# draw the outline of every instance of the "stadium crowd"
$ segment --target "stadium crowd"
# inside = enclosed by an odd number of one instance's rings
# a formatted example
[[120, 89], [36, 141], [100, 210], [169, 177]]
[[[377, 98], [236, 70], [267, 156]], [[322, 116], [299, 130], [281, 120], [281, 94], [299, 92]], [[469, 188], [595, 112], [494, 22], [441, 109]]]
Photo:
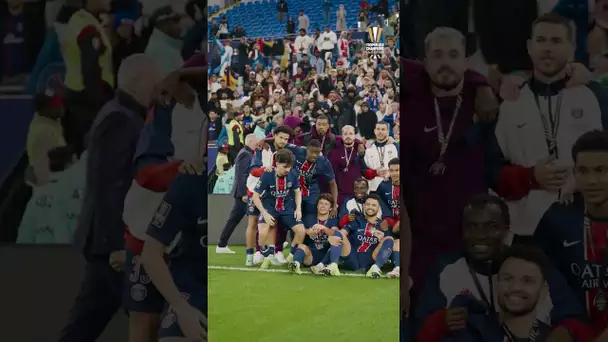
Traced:
[[[2, 226], [3, 230], [14, 230], [17, 244], [74, 244], [86, 259], [85, 277], [58, 341], [95, 341], [121, 307], [129, 312], [129, 342], [145, 342], [173, 340], [206, 341], [207, 285], [207, 180], [206, 165], [208, 116], [204, 113], [206, 72], [206, 2], [194, 0], [188, 2], [160, 1], [60, 0], [30, 4], [20, 0], [10, 0], [3, 15], [11, 25], [5, 25], [1, 77], [4, 84], [17, 84], [17, 77], [28, 73], [26, 89], [34, 98], [35, 112], [27, 133], [26, 149], [28, 164], [24, 172], [11, 180], [27, 188], [27, 202], [13, 214], [21, 219], [18, 227]], [[23, 33], [25, 27], [32, 29], [34, 25], [43, 26], [45, 35], [26, 42]]]
[[608, 90], [603, 86], [606, 40], [606, 1], [534, 1], [478, 2], [433, 0], [409, 2], [404, 47], [402, 92], [401, 161], [404, 204], [401, 216], [409, 218], [400, 230], [411, 231], [411, 240], [404, 238], [401, 295], [404, 324], [402, 341], [608, 341], [606, 306], [606, 245], [608, 133], [606, 127]]
[[[364, 34], [361, 40], [354, 37], [356, 29], [348, 29], [340, 16], [345, 6], [340, 4], [335, 27], [329, 25], [328, 20], [318, 28], [312, 25], [304, 12], [300, 11], [297, 36], [293, 37], [293, 26], [286, 22], [286, 30], [280, 38], [240, 37], [235, 43], [225, 34], [229, 30], [211, 21], [212, 61], [209, 76], [210, 141], [216, 139], [218, 150], [214, 179], [210, 181], [216, 193], [232, 193], [234, 204], [215, 252], [233, 254], [227, 244], [237, 224], [247, 215], [247, 266], [261, 264], [262, 268], [287, 264], [294, 273], [302, 273], [301, 267], [306, 266], [315, 274], [340, 275], [338, 265], [352, 271], [365, 270], [369, 277], [381, 277], [382, 267], [390, 261], [389, 277], [399, 278], [399, 133], [399, 36], [386, 33], [398, 33], [398, 21], [389, 21], [384, 12], [369, 25], [385, 28], [381, 41], [386, 46], [376, 55], [365, 50], [366, 43], [374, 42]], [[278, 1], [276, 18], [282, 22], [286, 20], [286, 2]], [[291, 232], [291, 248], [285, 258], [287, 230]], [[363, 1], [361, 11], [377, 10]], [[240, 24], [234, 32], [244, 32]]]

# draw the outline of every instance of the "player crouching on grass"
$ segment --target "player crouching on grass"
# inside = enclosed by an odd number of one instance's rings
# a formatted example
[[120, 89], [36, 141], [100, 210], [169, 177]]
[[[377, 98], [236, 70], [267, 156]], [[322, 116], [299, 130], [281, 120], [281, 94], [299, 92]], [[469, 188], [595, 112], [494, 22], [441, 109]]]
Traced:
[[258, 226], [261, 249], [264, 259], [261, 268], [268, 268], [275, 258], [274, 240], [276, 235], [275, 230], [278, 224], [284, 229], [290, 229], [294, 232], [293, 245], [298, 245], [304, 243], [305, 229], [302, 221], [302, 196], [298, 179], [298, 174], [293, 168], [295, 157], [291, 150], [283, 149], [276, 152], [275, 157], [276, 167], [270, 171], [266, 170], [260, 177], [253, 193], [252, 200], [262, 216]]
[[355, 219], [344, 226], [339, 232], [335, 232], [329, 240], [331, 245], [328, 253], [330, 264], [322, 269], [322, 273], [326, 275], [340, 276], [338, 263], [341, 259], [344, 268], [353, 271], [367, 271], [366, 276], [372, 278], [378, 278], [382, 277], [381, 267], [388, 261], [393, 251], [395, 243], [394, 239], [390, 234], [389, 227], [394, 225], [394, 220], [387, 218], [383, 220], [378, 218], [381, 203], [379, 197], [373, 193], [366, 197], [363, 206], [363, 215], [356, 215]]
[[304, 243], [296, 246], [294, 253], [294, 260], [288, 266], [290, 270], [296, 274], [302, 274], [301, 265], [309, 266], [322, 264], [327, 255], [330, 245], [327, 239], [338, 231], [338, 222], [337, 218], [330, 218], [330, 215], [335, 206], [332, 195], [326, 193], [319, 196], [316, 202], [316, 214], [308, 215], [303, 219], [306, 230], [306, 235]]

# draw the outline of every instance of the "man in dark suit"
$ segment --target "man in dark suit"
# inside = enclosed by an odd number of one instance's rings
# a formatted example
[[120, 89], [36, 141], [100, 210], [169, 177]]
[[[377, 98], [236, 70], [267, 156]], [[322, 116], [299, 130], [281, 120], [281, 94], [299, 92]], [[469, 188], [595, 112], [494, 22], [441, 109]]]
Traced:
[[234, 203], [228, 219], [220, 237], [220, 240], [216, 249], [216, 253], [221, 254], [234, 254], [234, 252], [227, 247], [229, 240], [236, 227], [247, 213], [247, 203], [248, 197], [246, 184], [249, 173], [248, 171], [253, 157], [254, 151], [258, 143], [258, 138], [252, 134], [248, 134], [245, 140], [245, 146], [240, 150], [235, 159], [235, 172], [234, 181], [231, 194], [234, 198]]
[[85, 276], [80, 291], [70, 312], [68, 323], [61, 333], [60, 342], [93, 342], [98, 338], [121, 305], [123, 277], [122, 269], [125, 261], [124, 241], [123, 204], [133, 178], [133, 159], [140, 132], [143, 126], [147, 108], [152, 103], [154, 87], [162, 78], [161, 70], [150, 57], [137, 53], [124, 60], [118, 74], [118, 89], [115, 97], [102, 108], [91, 128], [89, 141], [86, 174], [86, 188], [79, 222], [74, 239], [74, 244], [84, 255], [86, 262]]

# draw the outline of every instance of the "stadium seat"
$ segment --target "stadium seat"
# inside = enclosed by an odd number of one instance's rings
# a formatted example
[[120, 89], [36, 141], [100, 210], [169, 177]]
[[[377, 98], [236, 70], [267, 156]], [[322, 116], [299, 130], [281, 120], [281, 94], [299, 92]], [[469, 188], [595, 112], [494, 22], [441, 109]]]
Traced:
[[[278, 24], [276, 17], [276, 6], [277, 0], [255, 0], [241, 3], [229, 9], [222, 14], [228, 18], [229, 26], [233, 27], [237, 24], [241, 24], [245, 29], [249, 36], [261, 36], [265, 38], [281, 36], [285, 35], [285, 27]], [[319, 9], [319, 0], [288, 0], [288, 16], [296, 20], [299, 14], [299, 10], [303, 9], [310, 19], [312, 28], [321, 28], [325, 25], [322, 13]], [[359, 0], [343, 0], [341, 3], [345, 5], [347, 12], [347, 28], [357, 28], [357, 14], [359, 10]], [[336, 24], [336, 13], [340, 4], [334, 4], [330, 11], [330, 24], [333, 30]], [[219, 5], [209, 7], [209, 13], [216, 13], [220, 10]], [[397, 3], [397, 0], [392, 0], [388, 2], [392, 5]], [[376, 1], [370, 1], [372, 4]]]

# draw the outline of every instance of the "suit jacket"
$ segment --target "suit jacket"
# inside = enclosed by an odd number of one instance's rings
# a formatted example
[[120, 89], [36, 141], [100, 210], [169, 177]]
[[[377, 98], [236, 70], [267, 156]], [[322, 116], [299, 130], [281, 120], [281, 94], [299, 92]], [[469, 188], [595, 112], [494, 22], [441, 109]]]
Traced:
[[247, 188], [246, 184], [249, 173], [249, 169], [253, 156], [253, 152], [249, 147], [245, 147], [240, 150], [235, 159], [235, 166], [234, 181], [231, 192], [231, 195], [236, 198], [240, 198], [247, 195]]
[[134, 176], [133, 160], [140, 132], [143, 127], [146, 109], [125, 93], [118, 91], [115, 98], [108, 102], [101, 110], [91, 128], [86, 171], [85, 194], [78, 225], [75, 233], [74, 246], [84, 253], [85, 257], [94, 256], [105, 256], [112, 252], [124, 249], [124, 232], [123, 211], [124, 201]]

